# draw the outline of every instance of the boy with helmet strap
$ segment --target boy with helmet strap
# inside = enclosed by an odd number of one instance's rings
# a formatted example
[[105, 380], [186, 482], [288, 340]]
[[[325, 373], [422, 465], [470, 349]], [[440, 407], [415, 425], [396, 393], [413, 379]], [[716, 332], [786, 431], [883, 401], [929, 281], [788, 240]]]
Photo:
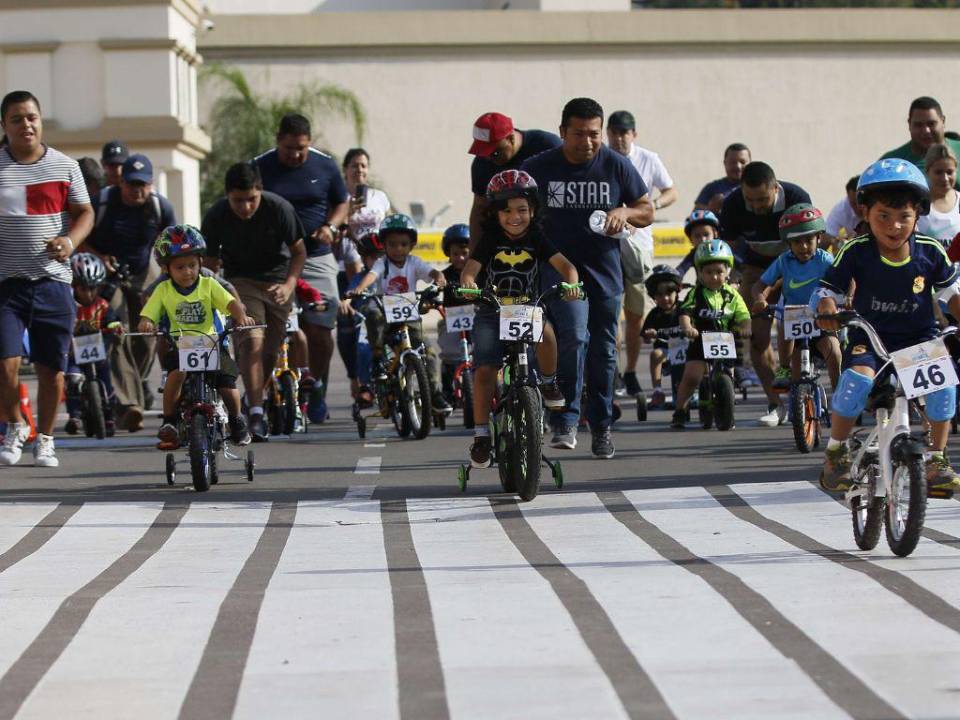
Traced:
[[694, 210], [685, 221], [684, 232], [692, 247], [688, 254], [683, 258], [676, 268], [681, 278], [694, 266], [694, 256], [698, 247], [704, 242], [720, 237], [720, 225], [719, 220], [715, 214], [708, 210]]
[[[654, 301], [655, 306], [646, 316], [641, 329], [642, 336], [647, 342], [653, 342], [653, 349], [650, 356], [650, 372], [653, 391], [650, 401], [650, 408], [659, 408], [664, 406], [666, 398], [662, 388], [662, 370], [668, 359], [667, 353], [669, 346], [668, 341], [657, 337], [657, 330], [679, 327], [679, 315], [678, 296], [682, 285], [680, 273], [669, 265], [662, 264], [654, 267], [645, 282], [646, 291]], [[671, 367], [671, 376], [675, 375], [676, 368]]]
[[[215, 280], [201, 274], [200, 258], [206, 251], [205, 239], [197, 229], [188, 225], [166, 227], [154, 245], [154, 256], [170, 277], [158, 285], [142, 310], [138, 330], [145, 333], [154, 332], [162, 314], [169, 318], [171, 334], [216, 335], [215, 311], [228, 313], [237, 326], [255, 325], [255, 320], [247, 315], [242, 305]], [[177, 449], [179, 441], [175, 415], [186, 373], [179, 368], [179, 355], [176, 348], [169, 348], [161, 359], [161, 366], [168, 374], [163, 393], [163, 423], [158, 433], [158, 448], [165, 450]], [[240, 396], [235, 384], [240, 370], [222, 347], [220, 353], [220, 369], [216, 374], [215, 382], [228, 412], [231, 440], [240, 446], [249, 443], [250, 438], [245, 421], [240, 412]]]
[[[925, 175], [911, 163], [898, 159], [884, 159], [871, 164], [860, 176], [856, 196], [869, 227], [868, 234], [852, 239], [839, 250], [834, 266], [828, 269], [810, 303], [821, 316], [834, 314], [855, 282], [852, 307], [874, 327], [888, 351], [895, 351], [932, 339], [938, 332], [933, 306], [937, 298], [948, 303], [950, 313], [960, 318], [960, 298], [956, 286], [958, 272], [937, 240], [916, 233], [917, 219], [929, 210], [929, 192]], [[846, 441], [864, 404], [881, 363], [861, 330], [851, 329], [843, 359], [843, 371], [833, 397], [831, 435], [819, 483], [828, 491], [841, 492], [850, 488], [850, 459]], [[955, 403], [955, 386], [926, 395], [927, 416], [930, 421], [933, 451], [925, 464], [928, 489], [960, 491], [960, 481], [944, 454]], [[819, 319], [820, 328], [833, 331], [839, 329], [836, 319]]]

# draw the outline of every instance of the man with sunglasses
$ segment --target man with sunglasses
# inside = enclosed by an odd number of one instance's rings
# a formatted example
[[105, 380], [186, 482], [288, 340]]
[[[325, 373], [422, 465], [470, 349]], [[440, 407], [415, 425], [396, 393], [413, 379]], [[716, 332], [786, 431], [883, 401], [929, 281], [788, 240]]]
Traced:
[[470, 215], [471, 250], [481, 234], [480, 224], [487, 204], [485, 197], [486, 188], [491, 178], [503, 170], [518, 169], [525, 160], [544, 151], [560, 146], [562, 141], [558, 135], [540, 130], [518, 130], [514, 128], [512, 119], [500, 113], [490, 112], [480, 116], [473, 126], [473, 142], [468, 152], [475, 156], [471, 166], [471, 184], [474, 200]]

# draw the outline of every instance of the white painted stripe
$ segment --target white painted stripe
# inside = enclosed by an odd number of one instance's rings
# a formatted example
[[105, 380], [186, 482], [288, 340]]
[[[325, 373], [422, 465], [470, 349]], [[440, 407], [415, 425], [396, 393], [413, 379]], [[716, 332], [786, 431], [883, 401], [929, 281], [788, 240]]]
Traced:
[[[166, 544], [137, 571], [98, 603], [79, 633], [24, 706], [18, 718], [43, 718], [69, 716], [76, 718], [131, 717], [175, 717], [186, 694], [222, 602], [263, 531], [270, 509], [270, 503], [220, 505], [198, 503], [192, 505]], [[115, 514], [114, 521], [126, 522], [126, 512]], [[64, 699], [69, 697], [69, 707], [64, 707]]]
[[387, 445], [384, 443], [365, 443], [363, 448], [383, 448]]
[[569, 614], [545, 580], [530, 566], [505, 534], [485, 499], [466, 500], [412, 500], [407, 503], [412, 533], [429, 592], [443, 668], [451, 717], [503, 718], [516, 716], [520, 707], [524, 718], [578, 719], [588, 717], [618, 718], [626, 715], [613, 688], [581, 638]]
[[520, 505], [528, 522], [559, 559], [589, 586], [632, 652], [679, 718], [735, 718], [763, 720], [771, 717], [848, 718], [791, 659], [785, 658], [716, 592], [706, 582], [663, 558], [616, 520], [593, 494], [541, 494], [535, 503]]
[[18, 542], [36, 525], [47, 515], [57, 507], [57, 503], [45, 504], [29, 504], [11, 503], [9, 504], [0, 504], [0, 554], [4, 553]]
[[378, 502], [325, 501], [299, 504], [295, 523], [265, 596], [235, 713], [236, 719], [274, 717], [394, 718], [398, 716], [392, 597], [388, 574]]
[[382, 456], [371, 456], [358, 458], [355, 470], [355, 474], [379, 474], [382, 460]]
[[376, 489], [376, 485], [351, 485], [345, 494], [345, 499], [368, 500], [372, 497]]
[[891, 705], [910, 717], [948, 717], [956, 714], [956, 696], [947, 690], [956, 687], [960, 664], [960, 638], [863, 575], [818, 556], [812, 556], [736, 517], [720, 506], [703, 488], [692, 487], [657, 490], [631, 491], [625, 493], [644, 516], [695, 553], [724, 567], [772, 602], [776, 608]]
[[41, 548], [0, 575], [0, 615], [3, 619], [2, 640], [0, 644], [0, 675], [4, 674], [42, 630], [64, 600], [98, 575], [123, 554], [143, 535], [162, 508], [162, 503], [125, 504], [87, 503]]
[[[789, 526], [829, 546], [867, 557], [877, 565], [902, 574], [956, 606], [960, 606], [960, 554], [954, 549], [923, 538], [908, 561], [895, 557], [887, 547], [884, 532], [878, 545], [873, 551], [861, 553], [856, 546], [853, 536], [850, 512], [808, 483], [765, 483], [731, 486], [734, 490], [765, 516]], [[960, 518], [960, 508], [943, 508], [947, 514], [940, 513], [940, 506], [947, 505], [941, 501], [930, 500], [928, 513], [935, 519], [930, 526], [938, 525], [946, 532], [958, 533], [960, 523], [943, 523], [945, 517]]]

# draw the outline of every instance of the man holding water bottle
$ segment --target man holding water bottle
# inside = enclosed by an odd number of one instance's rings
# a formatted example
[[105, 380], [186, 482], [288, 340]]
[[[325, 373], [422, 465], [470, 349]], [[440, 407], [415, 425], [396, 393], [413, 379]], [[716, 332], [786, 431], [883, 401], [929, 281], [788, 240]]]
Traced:
[[[576, 98], [565, 104], [560, 127], [561, 145], [527, 160], [521, 167], [537, 181], [544, 209], [543, 226], [547, 238], [576, 266], [586, 294], [586, 302], [551, 301], [547, 307], [562, 351], [559, 358], [558, 380], [568, 406], [552, 413], [552, 448], [575, 449], [586, 360], [587, 406], [584, 413], [592, 431], [592, 451], [595, 457], [612, 458], [615, 451], [610, 431], [616, 358], [616, 340], [623, 293], [623, 284], [619, 235], [633, 227], [643, 227], [652, 223], [654, 211], [642, 178], [627, 158], [603, 144], [603, 108], [590, 98]], [[553, 268], [545, 265], [542, 269], [542, 287], [548, 287], [562, 280]], [[605, 213], [598, 233], [591, 229], [590, 218], [597, 210]]]

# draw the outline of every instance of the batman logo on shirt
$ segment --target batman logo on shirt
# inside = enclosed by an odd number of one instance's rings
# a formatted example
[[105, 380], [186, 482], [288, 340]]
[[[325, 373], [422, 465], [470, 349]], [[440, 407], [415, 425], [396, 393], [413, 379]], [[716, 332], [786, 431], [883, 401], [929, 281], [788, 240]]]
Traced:
[[520, 249], [521, 250], [501, 250], [493, 258], [494, 263], [498, 263], [517, 272], [527, 272], [534, 261], [533, 257], [528, 251]]
[[203, 303], [198, 300], [193, 302], [182, 302], [178, 304], [175, 313], [175, 320], [178, 325], [201, 324], [205, 322], [205, 309]]

